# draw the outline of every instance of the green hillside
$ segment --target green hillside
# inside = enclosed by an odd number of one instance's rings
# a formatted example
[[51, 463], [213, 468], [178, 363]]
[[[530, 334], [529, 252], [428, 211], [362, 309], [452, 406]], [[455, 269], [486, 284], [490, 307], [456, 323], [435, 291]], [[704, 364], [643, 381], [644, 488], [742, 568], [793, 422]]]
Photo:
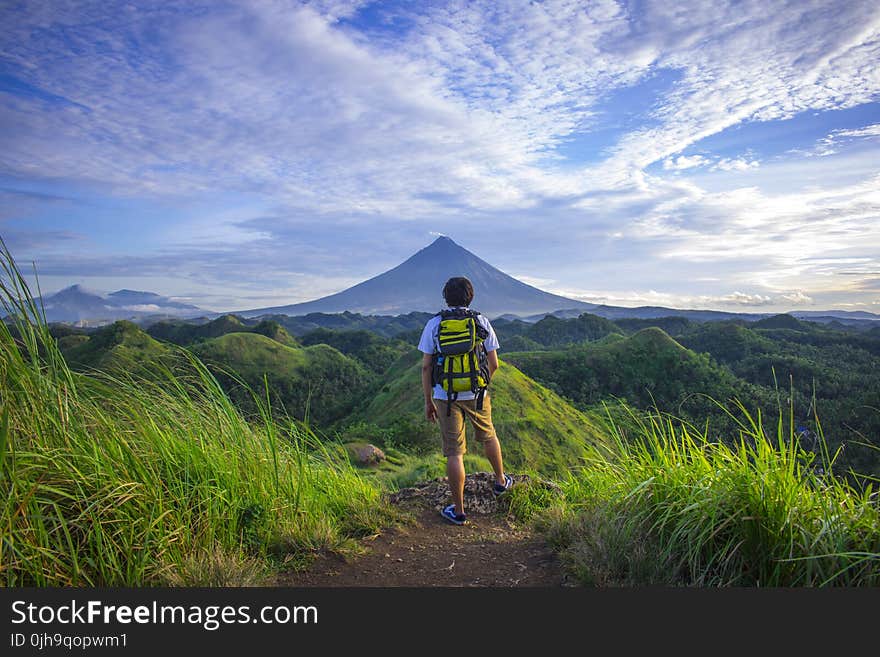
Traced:
[[627, 338], [615, 338], [556, 351], [508, 354], [506, 358], [528, 375], [571, 400], [581, 408], [591, 408], [613, 398], [624, 399], [637, 408], [646, 409], [655, 407], [701, 423], [711, 417], [714, 429], [720, 433], [737, 428], [730, 419], [709, 397], [724, 402], [735, 397], [747, 404], [773, 408], [775, 399], [760, 389], [738, 378], [703, 354], [698, 354], [686, 348], [657, 327], [642, 330]]
[[[502, 362], [492, 381], [490, 390], [494, 422], [504, 451], [505, 461], [515, 468], [528, 468], [547, 474], [558, 474], [582, 461], [588, 445], [602, 442], [601, 434], [591, 418], [571, 406], [554, 393], [529, 378], [508, 362]], [[422, 436], [418, 439], [430, 441], [435, 450], [439, 449], [439, 428], [424, 421], [424, 406], [420, 380], [421, 353], [414, 351], [399, 359], [383, 379], [387, 382], [351, 415], [350, 421], [371, 423], [383, 428], [404, 422]], [[479, 447], [469, 440], [470, 453], [479, 453]], [[446, 412], [440, 401], [439, 412]]]
[[69, 334], [57, 338], [57, 343], [61, 352], [66, 352], [75, 347], [88, 342], [90, 336], [82, 334]]
[[304, 346], [323, 344], [329, 345], [347, 355], [357, 359], [367, 368], [377, 374], [381, 374], [402, 355], [412, 348], [404, 342], [382, 337], [369, 331], [361, 329], [355, 330], [335, 330], [323, 328], [319, 328], [302, 335], [300, 339]]
[[297, 342], [281, 324], [272, 320], [264, 320], [256, 324], [248, 324], [239, 317], [232, 314], [227, 314], [205, 323], [197, 324], [182, 320], [166, 320], [152, 324], [147, 329], [147, 333], [159, 340], [170, 342], [182, 346], [186, 346], [209, 339], [219, 337], [230, 333], [245, 332], [252, 332], [264, 335], [284, 345], [293, 347], [298, 346]]
[[692, 351], [710, 353], [718, 362], [729, 363], [743, 360], [755, 354], [772, 352], [774, 348], [773, 341], [757, 332], [739, 324], [724, 322], [717, 323], [707, 323], [700, 325], [686, 335], [678, 339]]
[[187, 345], [200, 340], [222, 336], [227, 333], [247, 330], [241, 319], [235, 315], [227, 314], [207, 322], [199, 324], [183, 320], [165, 320], [151, 324], [146, 330], [152, 336], [157, 339], [174, 343], [180, 345]]
[[386, 338], [396, 337], [403, 333], [410, 335], [415, 334], [416, 341], [419, 333], [433, 313], [413, 312], [397, 316], [375, 315], [363, 315], [346, 311], [341, 313], [311, 313], [301, 316], [273, 315], [265, 315], [265, 319], [276, 321], [295, 336], [300, 336], [311, 331], [322, 328], [337, 330], [366, 330]]
[[251, 332], [263, 335], [281, 344], [291, 347], [297, 347], [301, 344], [282, 326], [278, 322], [270, 320], [263, 320], [258, 323], [249, 329]]
[[263, 391], [265, 377], [273, 404], [298, 419], [310, 419], [320, 426], [338, 419], [350, 411], [354, 402], [362, 398], [371, 375], [359, 363], [326, 345], [319, 345], [303, 348], [288, 347], [260, 334], [245, 332], [235, 332], [195, 344], [190, 350], [211, 367], [221, 384], [243, 408], [253, 408], [250, 393], [242, 389], [235, 376], [240, 377], [252, 390]]
[[676, 316], [668, 316], [664, 317], [647, 319], [635, 318], [619, 318], [614, 320], [614, 324], [628, 334], [634, 333], [645, 328], [656, 327], [663, 329], [666, 333], [673, 337], [679, 336], [686, 332], [696, 324], [684, 317]]
[[106, 371], [140, 371], [168, 359], [173, 353], [170, 347], [154, 339], [132, 322], [121, 320], [100, 329], [87, 336], [75, 334], [59, 337], [58, 344], [70, 366], [76, 369], [94, 369]]
[[[771, 393], [779, 386], [786, 401], [790, 398], [795, 411], [795, 422], [817, 431], [814, 414], [818, 414], [826, 440], [832, 449], [844, 448], [837, 463], [841, 470], [851, 467], [859, 473], [880, 474], [880, 405], [877, 400], [880, 389], [880, 340], [868, 334], [854, 334], [831, 330], [808, 322], [799, 322], [799, 329], [793, 329], [790, 320], [772, 321], [772, 328], [748, 328], [725, 323], [703, 325], [680, 339], [683, 344], [696, 351], [705, 352], [740, 378]], [[789, 327], [776, 327], [783, 322]]]
[[610, 334], [623, 332], [616, 324], [604, 318], [588, 313], [584, 313], [577, 317], [569, 319], [561, 319], [549, 314], [533, 324], [518, 320], [499, 319], [493, 322], [493, 327], [498, 335], [504, 352], [550, 348], [558, 348], [562, 346], [600, 339]]
[[779, 314], [753, 322], [752, 328], [767, 329], [809, 330], [811, 325], [787, 314]]

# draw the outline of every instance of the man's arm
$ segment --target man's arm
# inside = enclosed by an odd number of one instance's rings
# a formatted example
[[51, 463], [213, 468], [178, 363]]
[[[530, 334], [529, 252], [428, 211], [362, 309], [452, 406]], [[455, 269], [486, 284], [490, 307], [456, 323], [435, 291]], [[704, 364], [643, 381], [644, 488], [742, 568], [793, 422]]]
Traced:
[[481, 323], [488, 333], [483, 345], [487, 353], [487, 362], [489, 369], [490, 380], [499, 366], [497, 351], [500, 346], [497, 336], [489, 320], [483, 316], [480, 316]]
[[425, 403], [425, 416], [428, 421], [434, 422], [437, 418], [437, 407], [433, 400], [432, 372], [433, 366], [433, 354], [423, 353], [421, 373], [421, 377]]
[[489, 369], [489, 373], [490, 379], [494, 376], [495, 371], [498, 369], [499, 365], [497, 354], [497, 350], [487, 351], [487, 361]]

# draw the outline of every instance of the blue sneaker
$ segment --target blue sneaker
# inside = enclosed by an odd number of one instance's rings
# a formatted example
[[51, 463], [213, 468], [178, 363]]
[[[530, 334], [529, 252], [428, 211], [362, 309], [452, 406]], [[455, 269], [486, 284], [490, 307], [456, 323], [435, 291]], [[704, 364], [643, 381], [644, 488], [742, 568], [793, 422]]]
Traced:
[[467, 522], [465, 514], [456, 514], [454, 504], [451, 504], [442, 509], [441, 514], [446, 519], [456, 525], [463, 525]]
[[513, 484], [512, 476], [505, 474], [505, 484], [503, 485], [496, 483], [493, 486], [493, 493], [497, 496], [502, 494], [508, 491]]

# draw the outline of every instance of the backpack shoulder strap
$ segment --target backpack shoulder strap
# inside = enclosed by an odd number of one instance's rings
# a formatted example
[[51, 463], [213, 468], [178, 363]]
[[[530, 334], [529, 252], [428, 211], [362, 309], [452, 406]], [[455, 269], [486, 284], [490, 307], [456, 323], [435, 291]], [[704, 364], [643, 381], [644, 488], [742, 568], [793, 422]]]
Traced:
[[473, 318], [475, 323], [476, 327], [477, 334], [481, 341], [486, 339], [489, 334], [486, 328], [480, 323], [481, 312], [475, 311], [468, 309], [468, 315]]

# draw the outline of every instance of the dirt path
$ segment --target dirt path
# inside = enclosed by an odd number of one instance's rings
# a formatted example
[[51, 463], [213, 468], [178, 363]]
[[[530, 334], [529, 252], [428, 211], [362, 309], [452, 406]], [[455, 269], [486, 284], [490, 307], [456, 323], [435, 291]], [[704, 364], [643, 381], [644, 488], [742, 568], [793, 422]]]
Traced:
[[510, 587], [527, 586], [558, 587], [566, 584], [562, 570], [555, 556], [542, 540], [526, 527], [512, 522], [491, 494], [489, 479], [481, 474], [469, 475], [466, 485], [466, 504], [469, 508], [468, 523], [463, 526], [454, 526], [438, 514], [448, 495], [446, 483], [440, 479], [399, 493], [391, 500], [413, 516], [412, 524], [391, 528], [363, 542], [366, 554], [348, 561], [336, 555], [321, 556], [306, 572], [283, 574], [277, 583], [282, 586], [308, 587], [359, 586], [386, 587]]

